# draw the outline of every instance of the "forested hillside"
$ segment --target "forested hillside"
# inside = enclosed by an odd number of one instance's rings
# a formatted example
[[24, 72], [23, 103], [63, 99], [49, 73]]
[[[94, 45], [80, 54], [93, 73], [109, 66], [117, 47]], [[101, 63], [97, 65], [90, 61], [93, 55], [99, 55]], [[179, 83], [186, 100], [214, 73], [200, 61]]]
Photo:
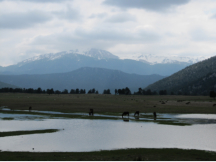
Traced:
[[154, 83], [145, 88], [147, 89], [156, 90], [156, 91], [165, 90], [169, 93], [173, 92], [175, 94], [180, 94], [201, 95], [208, 95], [210, 90], [215, 90], [216, 88], [216, 56], [215, 56], [205, 60], [197, 63], [187, 67], [184, 69], [168, 77]]

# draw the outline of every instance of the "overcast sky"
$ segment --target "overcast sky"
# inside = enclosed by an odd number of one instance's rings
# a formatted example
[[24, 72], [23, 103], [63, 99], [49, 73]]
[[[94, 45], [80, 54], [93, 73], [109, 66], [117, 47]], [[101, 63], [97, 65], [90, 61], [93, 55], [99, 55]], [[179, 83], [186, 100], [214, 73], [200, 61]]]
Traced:
[[77, 49], [85, 49], [94, 48], [103, 49], [119, 56], [125, 56], [137, 54], [171, 55], [184, 56], [211, 56], [216, 55], [216, 0], [0, 0], [0, 65], [4, 66], [16, 63], [23, 60], [37, 55]]

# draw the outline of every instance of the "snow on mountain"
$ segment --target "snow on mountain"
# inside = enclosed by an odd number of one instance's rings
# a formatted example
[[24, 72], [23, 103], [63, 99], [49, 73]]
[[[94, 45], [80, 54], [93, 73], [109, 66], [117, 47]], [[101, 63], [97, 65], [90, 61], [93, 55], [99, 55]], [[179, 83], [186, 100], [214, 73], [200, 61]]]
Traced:
[[91, 57], [93, 57], [99, 59], [119, 59], [119, 57], [114, 55], [111, 53], [107, 51], [98, 49], [92, 49], [88, 51], [86, 51], [84, 55]]
[[192, 64], [206, 59], [209, 58], [208, 56], [204, 57], [203, 56], [191, 57], [172, 56], [163, 56], [148, 54], [143, 55], [145, 54], [139, 54], [137, 55], [132, 55], [128, 56], [120, 57], [120, 59], [130, 59], [139, 61], [143, 62], [147, 62], [153, 65], [156, 64], [160, 63], [164, 64], [171, 63], [179, 63], [181, 62], [190, 63]]
[[53, 53], [42, 55], [36, 56], [25, 60], [17, 64], [17, 65], [22, 66], [27, 63], [35, 61], [44, 59], [49, 60], [53, 60], [58, 59], [66, 55], [82, 55], [90, 57], [92, 57], [99, 60], [104, 59], [129, 59], [144, 62], [152, 65], [160, 63], [164, 64], [173, 63], [188, 63], [192, 64], [206, 59], [210, 57], [207, 56], [205, 57], [196, 56], [198, 57], [190, 57], [170, 56], [164, 56], [148, 54], [144, 54], [128, 55], [121, 56], [119, 57], [107, 51], [99, 49], [95, 49], [94, 48], [87, 50], [83, 50], [77, 49], [75, 50], [65, 51], [57, 53]]
[[101, 60], [99, 59], [119, 59], [119, 57], [115, 55], [114, 55], [111, 53], [105, 50], [98, 49], [92, 48], [88, 50], [78, 49], [74, 50], [70, 50], [73, 51], [75, 53], [91, 57]]
[[58, 59], [66, 55], [83, 55], [95, 58], [99, 60], [102, 59], [119, 59], [119, 57], [114, 55], [111, 53], [107, 51], [99, 49], [95, 49], [93, 48], [89, 50], [80, 50], [76, 49], [76, 50], [65, 51], [57, 53], [51, 53], [37, 56], [30, 58], [18, 63], [19, 67], [20, 67], [27, 63], [35, 61], [44, 59], [49, 60], [53, 60]]

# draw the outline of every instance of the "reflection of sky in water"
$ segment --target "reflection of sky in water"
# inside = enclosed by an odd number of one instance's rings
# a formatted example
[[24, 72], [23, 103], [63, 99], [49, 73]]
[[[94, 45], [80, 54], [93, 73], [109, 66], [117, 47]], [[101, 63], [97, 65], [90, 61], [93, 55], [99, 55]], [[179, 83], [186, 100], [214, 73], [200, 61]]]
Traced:
[[186, 118], [201, 119], [216, 119], [216, 115], [214, 114], [182, 114], [174, 116], [177, 118]]
[[19, 121], [15, 120], [9, 121], [1, 120], [0, 125], [0, 131], [30, 130], [45, 129], [61, 129], [59, 132], [42, 134], [24, 135], [18, 136], [4, 137], [0, 138], [0, 150], [7, 151], [5, 150], [16, 151], [32, 151], [32, 147], [36, 149], [33, 151], [82, 151], [105, 150], [124, 148], [179, 148], [190, 149], [211, 150], [216, 151], [216, 124], [184, 126], [160, 125], [155, 123], [135, 122], [124, 122], [120, 120], [98, 120], [76, 119], [47, 119], [43, 121], [36, 121], [32, 120], [26, 121]]

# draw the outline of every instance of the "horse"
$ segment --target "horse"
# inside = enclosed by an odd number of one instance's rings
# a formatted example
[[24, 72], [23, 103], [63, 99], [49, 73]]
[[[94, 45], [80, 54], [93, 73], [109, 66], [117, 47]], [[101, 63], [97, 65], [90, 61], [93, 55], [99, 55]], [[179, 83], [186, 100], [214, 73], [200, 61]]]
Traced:
[[93, 117], [93, 109], [90, 109], [89, 116], [92, 115]]
[[156, 112], [153, 112], [154, 120], [156, 120], [157, 114], [156, 116]]
[[136, 111], [134, 115], [134, 116], [137, 115], [139, 116], [139, 111]]
[[122, 119], [124, 115], [128, 115], [129, 118], [129, 112], [123, 112], [122, 115]]

